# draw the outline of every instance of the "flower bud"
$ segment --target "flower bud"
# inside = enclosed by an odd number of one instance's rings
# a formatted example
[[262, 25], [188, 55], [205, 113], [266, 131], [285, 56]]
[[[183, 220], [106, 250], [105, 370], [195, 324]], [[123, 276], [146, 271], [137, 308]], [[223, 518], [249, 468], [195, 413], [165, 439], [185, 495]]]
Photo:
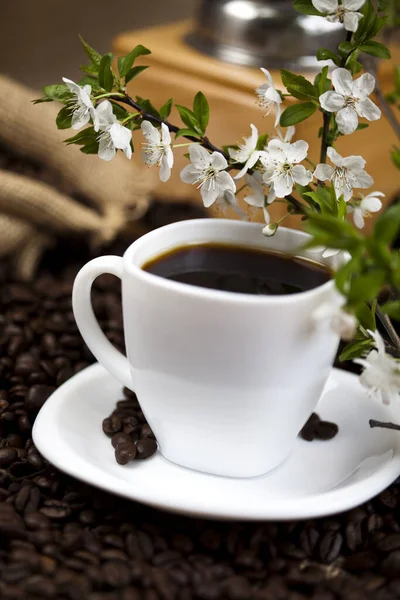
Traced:
[[270, 223], [263, 228], [262, 232], [265, 236], [269, 237], [273, 236], [276, 232], [278, 228], [278, 225], [275, 223]]

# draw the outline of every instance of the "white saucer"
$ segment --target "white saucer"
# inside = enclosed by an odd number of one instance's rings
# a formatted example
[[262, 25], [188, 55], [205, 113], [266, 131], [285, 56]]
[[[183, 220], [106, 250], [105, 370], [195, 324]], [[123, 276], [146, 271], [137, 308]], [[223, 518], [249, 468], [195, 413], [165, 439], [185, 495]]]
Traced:
[[215, 518], [245, 520], [293, 519], [319, 517], [349, 509], [364, 502], [380, 492], [400, 475], [400, 432], [368, 427], [368, 419], [400, 421], [399, 414], [369, 398], [354, 375], [334, 369], [317, 410], [321, 418], [339, 423], [339, 433], [333, 440], [308, 442], [298, 439], [292, 453], [283, 465], [267, 475], [250, 479], [233, 479], [203, 474], [174, 465], [164, 459], [159, 452], [148, 460], [134, 462], [126, 466], [119, 466], [115, 461], [110, 439], [102, 433], [102, 421], [113, 409], [116, 401], [122, 397], [122, 385], [110, 376], [101, 365], [95, 364], [76, 375], [60, 387], [45, 403], [34, 424], [33, 439], [40, 453], [61, 470], [81, 480], [122, 496], [163, 509], [190, 515]]

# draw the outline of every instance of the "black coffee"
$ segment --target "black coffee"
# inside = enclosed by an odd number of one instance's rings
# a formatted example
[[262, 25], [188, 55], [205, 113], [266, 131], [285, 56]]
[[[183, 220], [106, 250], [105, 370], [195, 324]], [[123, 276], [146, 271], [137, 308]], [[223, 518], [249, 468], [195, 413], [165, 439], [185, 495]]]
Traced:
[[265, 295], [290, 294], [313, 289], [328, 281], [333, 274], [325, 267], [313, 262], [301, 258], [288, 256], [278, 253], [244, 247], [210, 243], [186, 245], [176, 248], [144, 264], [142, 268], [148, 272], [172, 280], [201, 287], [233, 292], [257, 295]]

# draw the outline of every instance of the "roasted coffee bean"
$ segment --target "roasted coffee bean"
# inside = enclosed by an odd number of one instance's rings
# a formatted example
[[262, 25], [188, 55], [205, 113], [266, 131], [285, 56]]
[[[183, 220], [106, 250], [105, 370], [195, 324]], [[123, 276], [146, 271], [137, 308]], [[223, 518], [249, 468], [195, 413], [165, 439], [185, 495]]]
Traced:
[[320, 421], [315, 424], [316, 435], [316, 439], [323, 440], [329, 440], [336, 436], [339, 430], [338, 425], [334, 423], [326, 421]]
[[16, 460], [18, 456], [17, 451], [13, 448], [4, 448], [0, 449], [0, 468], [4, 468], [9, 466], [10, 465]]
[[111, 442], [113, 447], [115, 448], [120, 444], [132, 442], [132, 441], [131, 437], [127, 434], [123, 433], [116, 433], [112, 438]]
[[43, 405], [50, 395], [55, 391], [55, 387], [42, 384], [38, 384], [32, 386], [28, 391], [25, 398], [25, 405], [27, 410], [38, 411]]
[[322, 561], [328, 563], [333, 562], [338, 556], [340, 552], [342, 545], [343, 540], [342, 536], [339, 532], [331, 531], [327, 531], [322, 538], [319, 545], [319, 554]]
[[155, 439], [154, 433], [148, 424], [143, 424], [140, 431], [140, 438], [144, 439], [145, 438], [151, 438]]
[[138, 451], [134, 443], [132, 442], [126, 442], [116, 446], [115, 453], [115, 457], [118, 464], [123, 465], [127, 464], [129, 461], [134, 460]]
[[116, 415], [112, 415], [111, 417], [107, 418], [104, 419], [102, 424], [103, 432], [107, 435], [111, 437], [112, 436], [116, 433], [120, 432], [122, 428], [122, 423], [120, 418]]
[[148, 438], [144, 439], [141, 439], [135, 442], [137, 453], [138, 458], [142, 459], [146, 459], [152, 456], [156, 452], [157, 448], [157, 442], [153, 439]]
[[133, 435], [136, 431], [139, 436], [140, 428], [138, 425], [138, 420], [136, 417], [132, 416], [128, 416], [128, 417], [123, 418], [123, 432], [129, 435]]

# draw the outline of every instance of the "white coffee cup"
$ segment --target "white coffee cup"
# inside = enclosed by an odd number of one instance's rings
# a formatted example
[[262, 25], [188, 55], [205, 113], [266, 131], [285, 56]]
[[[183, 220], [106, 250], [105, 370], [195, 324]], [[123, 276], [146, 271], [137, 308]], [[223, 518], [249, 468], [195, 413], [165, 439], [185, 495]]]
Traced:
[[[127, 249], [123, 257], [105, 256], [92, 260], [82, 268], [75, 280], [73, 292], [73, 309], [77, 324], [85, 341], [99, 362], [119, 381], [136, 392], [143, 411], [158, 441], [160, 451], [165, 458], [182, 466], [217, 475], [244, 477], [261, 475], [276, 467], [288, 456], [300, 430], [316, 406], [331, 370], [339, 339], [329, 328], [313, 319], [313, 312], [325, 301], [339, 306], [340, 298], [332, 280], [314, 289], [290, 295], [258, 296], [202, 288], [173, 281], [148, 273], [141, 268], [146, 262], [169, 250], [186, 244], [216, 242], [294, 253], [307, 241], [307, 234], [281, 227], [272, 238], [264, 238], [260, 224], [220, 219], [197, 219], [167, 225], [142, 236]], [[101, 273], [112, 273], [121, 279], [124, 328], [127, 358], [115, 349], [102, 332], [93, 313], [90, 296], [92, 283]], [[321, 261], [334, 268], [340, 259], [333, 257]], [[316, 258], [304, 251], [296, 254]]]

